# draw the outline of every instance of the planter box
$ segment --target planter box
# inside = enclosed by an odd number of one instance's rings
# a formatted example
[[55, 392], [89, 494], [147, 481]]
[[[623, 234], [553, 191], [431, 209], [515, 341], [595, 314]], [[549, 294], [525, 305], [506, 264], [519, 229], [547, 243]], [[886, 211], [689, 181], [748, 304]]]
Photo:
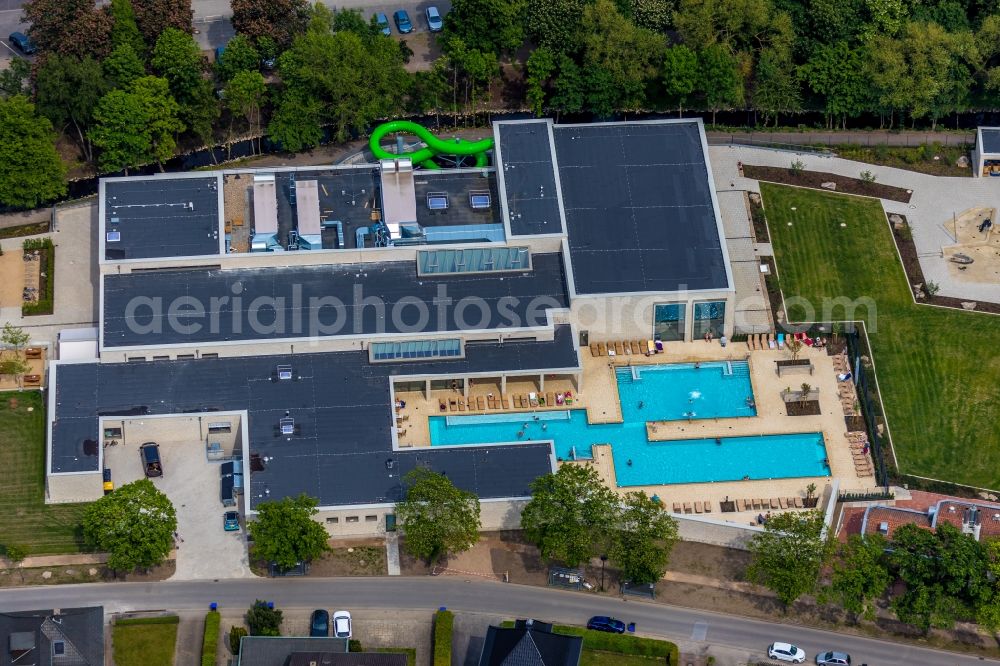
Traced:
[[798, 359], [794, 360], [782, 360], [776, 361], [776, 371], [779, 377], [787, 373], [796, 373], [794, 372], [813, 374], [814, 367], [811, 361], [807, 359]]
[[801, 390], [782, 391], [781, 394], [782, 398], [785, 403], [797, 402], [816, 401], [819, 399], [819, 388], [813, 388], [806, 394], [804, 396]]

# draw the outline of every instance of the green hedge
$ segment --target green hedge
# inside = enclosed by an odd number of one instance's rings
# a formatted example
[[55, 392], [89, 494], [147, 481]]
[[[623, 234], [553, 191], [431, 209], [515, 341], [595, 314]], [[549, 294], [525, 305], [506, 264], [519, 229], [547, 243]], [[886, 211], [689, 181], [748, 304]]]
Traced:
[[42, 258], [40, 270], [46, 274], [42, 279], [44, 286], [44, 294], [40, 295], [38, 301], [33, 303], [23, 303], [22, 308], [22, 316], [53, 314], [54, 307], [55, 262], [54, 258], [55, 248], [50, 238], [42, 239], [26, 239], [23, 243], [23, 251], [42, 250]]
[[[639, 656], [670, 658], [669, 663], [675, 664], [679, 663], [679, 650], [677, 646], [669, 641], [640, 637], [628, 634], [619, 634], [590, 630], [580, 627], [560, 625], [555, 625], [552, 630], [556, 633], [579, 636], [583, 637], [583, 649]], [[514, 621], [506, 621], [501, 624], [502, 627], [514, 627]]]
[[120, 619], [115, 621], [115, 626], [142, 625], [173, 624], [179, 624], [179, 617], [175, 615], [140, 618]]
[[436, 613], [434, 621], [433, 654], [433, 662], [432, 666], [451, 666], [452, 658], [452, 640], [454, 617], [452, 612], [445, 610], [441, 610]]
[[206, 614], [201, 663], [204, 666], [215, 666], [218, 642], [220, 631], [221, 617], [219, 611], [210, 611]]

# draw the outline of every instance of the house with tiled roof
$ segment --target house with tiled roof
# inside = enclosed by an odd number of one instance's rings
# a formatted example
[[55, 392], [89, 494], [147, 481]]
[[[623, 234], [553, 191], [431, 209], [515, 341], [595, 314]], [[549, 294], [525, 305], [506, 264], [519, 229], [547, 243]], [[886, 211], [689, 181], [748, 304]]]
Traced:
[[842, 540], [853, 534], [867, 535], [877, 533], [891, 540], [898, 527], [911, 524], [933, 531], [944, 522], [981, 541], [1000, 537], [1000, 504], [978, 499], [974, 500], [913, 490], [904, 497], [886, 504], [873, 504], [866, 507], [850, 507], [845, 509], [840, 522], [841, 527], [839, 535]]

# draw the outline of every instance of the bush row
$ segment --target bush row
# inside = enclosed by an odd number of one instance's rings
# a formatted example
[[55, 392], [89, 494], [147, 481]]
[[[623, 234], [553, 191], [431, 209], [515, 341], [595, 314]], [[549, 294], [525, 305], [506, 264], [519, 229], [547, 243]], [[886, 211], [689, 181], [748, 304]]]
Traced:
[[451, 666], [452, 640], [454, 617], [452, 612], [445, 610], [441, 610], [436, 613], [434, 621], [433, 660], [433, 666]]
[[210, 611], [206, 614], [205, 621], [205, 625], [201, 660], [202, 666], [215, 666], [218, 642], [220, 630], [221, 616], [218, 611]]

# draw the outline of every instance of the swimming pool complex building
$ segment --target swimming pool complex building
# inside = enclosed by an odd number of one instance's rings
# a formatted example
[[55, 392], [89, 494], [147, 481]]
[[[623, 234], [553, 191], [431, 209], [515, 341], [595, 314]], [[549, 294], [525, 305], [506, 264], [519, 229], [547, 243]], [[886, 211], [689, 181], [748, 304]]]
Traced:
[[[727, 360], [697, 368], [714, 374], [710, 389], [732, 404], [716, 414], [698, 390], [656, 373], [670, 368], [612, 371], [591, 352], [649, 363], [656, 346], [734, 335], [739, 297], [700, 119], [558, 126], [548, 119], [494, 123], [493, 167], [419, 170], [406, 158], [351, 165], [229, 170], [101, 180], [99, 206], [99, 326], [92, 340], [65, 337], [49, 373], [47, 502], [89, 501], [100, 497], [105, 472], [119, 482], [140, 476], [135, 448], [146, 440], [159, 442], [167, 476], [180, 451], [232, 464], [223, 472], [219, 500], [252, 515], [259, 502], [305, 493], [319, 500], [320, 517], [332, 535], [378, 533], [405, 492], [402, 478], [413, 468], [435, 469], [482, 498], [484, 530], [509, 526], [533, 479], [554, 469], [559, 460], [598, 459], [574, 430], [561, 438], [544, 436], [584, 417], [573, 409], [600, 389], [591, 376], [638, 401], [602, 418], [634, 429], [598, 435], [646, 442], [648, 421], [754, 416], [756, 412], [748, 369]], [[622, 443], [613, 460], [621, 487], [736, 479], [759, 472], [738, 465], [714, 478], [683, 471], [671, 461], [644, 463]], [[740, 450], [710, 447], [739, 444], [711, 437], [696, 455], [712, 468]], [[821, 439], [799, 476], [825, 476]], [[683, 389], [669, 406], [658, 397], [674, 384]], [[656, 468], [673, 471], [658, 479]]]

